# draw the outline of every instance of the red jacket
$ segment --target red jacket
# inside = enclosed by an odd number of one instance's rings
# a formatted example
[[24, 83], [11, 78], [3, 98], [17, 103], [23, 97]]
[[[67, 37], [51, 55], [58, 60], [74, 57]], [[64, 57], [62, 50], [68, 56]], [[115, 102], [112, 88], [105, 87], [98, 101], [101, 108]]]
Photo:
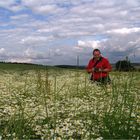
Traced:
[[[86, 68], [87, 72], [92, 73], [93, 77], [91, 77], [95, 80], [99, 79], [100, 78], [108, 76], [108, 72], [91, 72], [91, 69], [93, 69], [93, 67], [97, 60], [96, 60], [92, 58], [92, 60], [91, 58]], [[110, 72], [112, 68], [107, 58], [102, 57], [101, 62], [100, 60], [96, 66], [95, 65], [96, 68], [105, 69], [109, 69]]]

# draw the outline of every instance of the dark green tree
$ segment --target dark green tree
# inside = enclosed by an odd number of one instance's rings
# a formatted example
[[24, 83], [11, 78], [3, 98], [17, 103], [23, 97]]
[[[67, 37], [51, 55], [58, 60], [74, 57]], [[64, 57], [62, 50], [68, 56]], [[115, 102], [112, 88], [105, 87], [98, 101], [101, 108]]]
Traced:
[[115, 66], [116, 68], [116, 70], [121, 71], [129, 71], [134, 70], [134, 68], [131, 64], [129, 60], [125, 59], [127, 60], [121, 60], [117, 61]]

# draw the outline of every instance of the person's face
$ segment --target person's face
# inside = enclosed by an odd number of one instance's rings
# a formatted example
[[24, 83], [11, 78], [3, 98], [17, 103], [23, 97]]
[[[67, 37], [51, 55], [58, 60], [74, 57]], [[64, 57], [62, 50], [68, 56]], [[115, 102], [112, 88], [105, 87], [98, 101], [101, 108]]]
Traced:
[[95, 51], [93, 54], [94, 58], [97, 59], [101, 57], [101, 55], [99, 51]]

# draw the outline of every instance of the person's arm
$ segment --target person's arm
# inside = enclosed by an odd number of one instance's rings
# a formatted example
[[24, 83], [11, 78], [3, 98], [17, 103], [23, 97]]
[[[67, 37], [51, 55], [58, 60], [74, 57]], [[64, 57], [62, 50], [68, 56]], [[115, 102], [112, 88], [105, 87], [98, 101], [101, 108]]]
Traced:
[[92, 73], [93, 71], [92, 65], [92, 61], [90, 60], [86, 68], [86, 70], [88, 73]]
[[99, 69], [100, 72], [110, 72], [112, 70], [110, 68], [107, 68], [103, 69]]
[[110, 72], [112, 69], [112, 67], [108, 60], [109, 59], [105, 59], [105, 67], [103, 69], [99, 69], [99, 72]]

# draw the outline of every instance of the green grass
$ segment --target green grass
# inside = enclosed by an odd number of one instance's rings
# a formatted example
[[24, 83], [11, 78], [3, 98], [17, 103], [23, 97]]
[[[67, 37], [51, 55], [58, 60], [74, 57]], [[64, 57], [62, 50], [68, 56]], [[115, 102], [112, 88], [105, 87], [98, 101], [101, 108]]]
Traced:
[[26, 63], [4, 63], [0, 62], [0, 70], [12, 70], [19, 71], [30, 70], [45, 69], [50, 67], [49, 65], [48, 67], [43, 65], [32, 64], [28, 63], [30, 64]]
[[47, 140], [60, 139], [65, 140], [72, 139], [76, 140], [107, 139], [139, 139], [140, 135], [140, 95], [139, 89], [140, 81], [140, 72], [111, 72], [112, 85], [100, 86], [90, 82], [89, 80], [89, 76], [84, 70], [64, 69], [59, 68], [39, 69], [11, 69], [0, 69], [0, 134], [3, 139], [49, 139]]

